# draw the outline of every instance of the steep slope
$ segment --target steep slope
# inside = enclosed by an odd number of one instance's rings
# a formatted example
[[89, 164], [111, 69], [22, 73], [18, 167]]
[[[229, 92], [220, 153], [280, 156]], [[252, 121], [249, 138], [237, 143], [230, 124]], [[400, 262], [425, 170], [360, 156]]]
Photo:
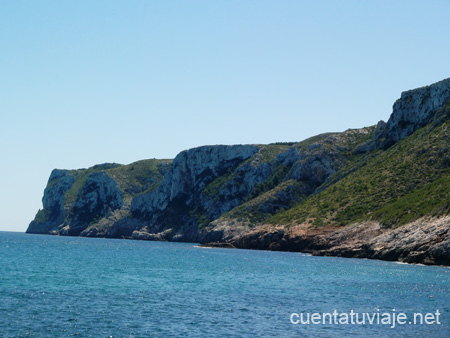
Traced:
[[[370, 139], [374, 128], [362, 128], [364, 129], [323, 135], [292, 145], [282, 144], [242, 146], [220, 146], [195, 148], [181, 153], [175, 158], [173, 167], [156, 191], [134, 198], [132, 205], [132, 217], [126, 218], [120, 224], [130, 229], [134, 228], [129, 224], [135, 224], [135, 232], [128, 233], [135, 238], [148, 239], [158, 239], [201, 242], [223, 240], [224, 233], [213, 228], [214, 221], [225, 213], [247, 202], [259, 198], [272, 189], [278, 189], [281, 195], [287, 193], [286, 197], [280, 199], [275, 203], [265, 203], [267, 210], [260, 215], [262, 220], [275, 213], [310, 195], [334, 173], [348, 161], [352, 149]], [[231, 157], [228, 152], [235, 153]]]
[[450, 212], [450, 145], [448, 133], [450, 126], [450, 78], [426, 87], [404, 92], [394, 105], [392, 114], [387, 123], [381, 121], [375, 126], [336, 133], [322, 134], [300, 142], [263, 145], [206, 146], [183, 151], [173, 160], [144, 160], [127, 165], [107, 164], [79, 170], [53, 170], [43, 198], [43, 206], [26, 232], [79, 236], [90, 236], [197, 242], [218, 246], [312, 252], [316, 254], [389, 259], [432, 264], [450, 264], [450, 235], [447, 216]]
[[[127, 237], [142, 239], [203, 242], [223, 239], [223, 233], [212, 229], [212, 222], [236, 207], [264, 200], [264, 209], [250, 222], [261, 221], [309, 196], [333, 174], [349, 162], [354, 150], [371, 139], [374, 131], [374, 127], [337, 133], [323, 134], [299, 143], [260, 145], [206, 146], [183, 151], [172, 162], [155, 160], [141, 161], [125, 166], [114, 164], [106, 164], [79, 170], [53, 170], [43, 197], [44, 209], [39, 211], [26, 232], [78, 236]], [[278, 190], [275, 201], [272, 195], [272, 189]]]
[[[336, 184], [313, 197], [303, 204], [271, 219], [270, 223], [284, 223], [295, 220], [302, 222], [308, 218], [313, 219], [319, 224], [344, 225], [357, 221], [374, 220], [381, 222], [384, 227], [393, 227], [405, 224], [426, 215], [438, 216], [449, 213], [449, 198], [447, 194], [450, 175], [449, 131], [450, 125], [450, 81], [446, 80], [431, 86], [403, 93], [401, 99], [396, 102], [393, 114], [381, 133], [376, 133], [370, 144], [378, 144], [382, 149], [386, 144], [386, 140], [397, 140], [392, 147], [385, 151], [375, 150], [357, 159], [347, 168], [342, 169], [351, 173], [340, 180], [341, 172], [336, 175]], [[423, 92], [441, 93], [441, 96], [429, 96], [426, 105]], [[420, 108], [419, 113], [416, 117], [410, 112]], [[408, 129], [404, 131], [400, 125], [407, 125]], [[426, 119], [421, 111], [427, 111]], [[395, 131], [392, 135], [385, 130]], [[408, 119], [409, 123], [399, 122]]]
[[[450, 214], [450, 160], [449, 145], [450, 119], [437, 126], [432, 122], [396, 144], [386, 151], [378, 151], [357, 159], [353, 165], [345, 168], [334, 176], [345, 176], [321, 191], [291, 208], [275, 215], [261, 224], [254, 226], [251, 232], [240, 233], [233, 237], [227, 239], [228, 246], [246, 248], [284, 250], [310, 252], [318, 254], [398, 260], [407, 262], [450, 265], [450, 224], [448, 214]], [[347, 171], [356, 167], [360, 168], [345, 175]]]
[[230, 238], [229, 232], [236, 233], [236, 226], [240, 229], [240, 233], [268, 221], [274, 215], [279, 214], [307, 200], [316, 194], [325, 186], [333, 184], [335, 176], [363, 155], [354, 153], [357, 148], [364, 144], [373, 137], [374, 127], [352, 130], [348, 130], [342, 133], [333, 133], [323, 134], [293, 145], [273, 159], [273, 164], [276, 168], [270, 178], [261, 184], [257, 185], [251, 195], [239, 205], [208, 225], [203, 232], [209, 233], [222, 234], [223, 238]]
[[[265, 249], [289, 250], [357, 257], [377, 258], [434, 264], [450, 264], [450, 234], [447, 216], [450, 212], [450, 134], [450, 81], [446, 80], [434, 85], [403, 93], [401, 98], [394, 106], [394, 111], [388, 123], [379, 123], [371, 141], [355, 150], [357, 154], [349, 163], [336, 173], [311, 196], [285, 211], [278, 213], [256, 227], [250, 232], [227, 238], [228, 246]], [[236, 224], [238, 218], [225, 220], [229, 223]], [[423, 93], [441, 93], [430, 95], [425, 101]], [[410, 112], [419, 109], [417, 117]], [[401, 126], [409, 126], [404, 131]], [[392, 145], [384, 150], [387, 144]], [[387, 131], [394, 131], [392, 135]]]
[[171, 160], [156, 160], [152, 159], [136, 162], [128, 165], [112, 164], [97, 165], [88, 169], [70, 170], [62, 170], [56, 169], [52, 171], [45, 190], [43, 200], [43, 209], [39, 210], [35, 218], [28, 227], [27, 232], [32, 233], [70, 235], [106, 235], [111, 225], [129, 213], [132, 199], [139, 194], [155, 190], [171, 166]]

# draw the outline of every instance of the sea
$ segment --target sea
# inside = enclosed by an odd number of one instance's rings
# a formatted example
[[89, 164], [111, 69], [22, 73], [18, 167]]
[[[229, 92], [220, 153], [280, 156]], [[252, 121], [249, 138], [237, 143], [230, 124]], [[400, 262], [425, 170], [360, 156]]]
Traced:
[[210, 248], [202, 248], [194, 243], [175, 243], [93, 238], [64, 237], [7, 232], [0, 232], [0, 337], [428, 337], [450, 337], [450, 271], [449, 267], [410, 265], [384, 261], [312, 256], [300, 253]]

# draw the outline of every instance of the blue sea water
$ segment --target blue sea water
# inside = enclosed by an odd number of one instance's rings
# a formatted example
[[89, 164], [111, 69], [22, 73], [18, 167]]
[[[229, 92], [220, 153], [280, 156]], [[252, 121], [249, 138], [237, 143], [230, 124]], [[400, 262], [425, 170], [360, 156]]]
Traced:
[[[450, 269], [445, 267], [403, 265], [391, 262], [310, 256], [297, 253], [199, 248], [194, 244], [63, 237], [0, 232], [0, 337], [450, 337]], [[403, 312], [410, 319], [415, 312], [432, 313], [440, 312], [440, 324], [397, 325], [375, 324], [291, 324], [291, 313], [316, 313], [343, 312], [393, 313], [394, 308], [396, 313]]]

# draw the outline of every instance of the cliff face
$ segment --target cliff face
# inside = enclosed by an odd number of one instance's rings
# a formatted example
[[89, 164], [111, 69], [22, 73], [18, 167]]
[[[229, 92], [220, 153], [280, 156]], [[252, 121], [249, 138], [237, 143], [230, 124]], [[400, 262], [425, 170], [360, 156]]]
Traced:
[[43, 209], [39, 210], [35, 218], [30, 224], [27, 230], [28, 233], [46, 233], [63, 235], [100, 236], [107, 235], [112, 225], [129, 213], [132, 198], [138, 194], [154, 190], [162, 182], [163, 175], [169, 170], [172, 160], [144, 160], [129, 165], [109, 164], [97, 165], [89, 169], [69, 170], [52, 170], [43, 198]]
[[[156, 159], [146, 163], [139, 162], [125, 166], [114, 164], [105, 164], [82, 170], [54, 170], [44, 193], [44, 209], [39, 212], [27, 231], [34, 233], [49, 233], [63, 235], [97, 236], [186, 241], [198, 241], [221, 240], [228, 232], [217, 231], [215, 221], [225, 214], [238, 212], [243, 206], [253, 208], [253, 219], [245, 222], [245, 229], [254, 221], [263, 221], [279, 211], [310, 195], [333, 174], [347, 162], [352, 149], [357, 145], [367, 141], [373, 132], [373, 127], [339, 133], [324, 134], [299, 143], [263, 145], [205, 146], [183, 151], [171, 162], [155, 164]], [[142, 176], [137, 176], [133, 170], [139, 163]], [[145, 166], [153, 167], [143, 173]]]
[[372, 147], [377, 147], [382, 149], [386, 149], [408, 136], [418, 129], [428, 124], [433, 117], [436, 123], [440, 123], [446, 116], [443, 107], [450, 104], [450, 78], [428, 86], [403, 92], [400, 99], [395, 102], [393, 108], [393, 112], [387, 123], [382, 122], [377, 125], [377, 130], [373, 140]]
[[[258, 152], [259, 147], [252, 145], [237, 145], [235, 146], [206, 146], [183, 151], [174, 159], [172, 168], [165, 176], [161, 183], [155, 191], [135, 197], [131, 205], [131, 216], [121, 223], [128, 228], [130, 222], [139, 224], [135, 230], [140, 230], [145, 223], [144, 236], [148, 233], [159, 236], [163, 239], [174, 240], [195, 241], [197, 236], [200, 222], [208, 222], [214, 215], [222, 213], [239, 204], [239, 195], [229, 193], [223, 204], [217, 208], [212, 204], [209, 195], [204, 191], [216, 179], [225, 177], [229, 173], [235, 171], [248, 159]], [[133, 234], [123, 230], [121, 233], [128, 236]]]
[[104, 172], [95, 172], [90, 174], [86, 182], [79, 193], [76, 201], [72, 209], [73, 216], [69, 228], [67, 229], [69, 235], [78, 235], [89, 226], [91, 222], [104, 217], [116, 210], [120, 210], [124, 206], [123, 193], [118, 187], [117, 183], [109, 176]]
[[230, 247], [313, 252], [317, 254], [389, 259], [436, 264], [450, 264], [450, 241], [446, 215], [450, 213], [450, 198], [447, 193], [450, 188], [450, 118], [450, 78], [430, 86], [404, 92], [394, 105], [392, 114], [387, 123], [380, 121], [376, 126], [337, 133], [322, 134], [300, 142], [263, 145], [205, 146], [183, 151], [173, 160], [144, 160], [127, 165], [105, 164], [78, 170], [53, 170], [44, 192], [43, 205], [26, 232], [52, 234], [198, 242]]
[[233, 170], [241, 163], [250, 157], [258, 151], [258, 147], [254, 146], [236, 145], [238, 146], [208, 146], [196, 148], [181, 152], [174, 160], [172, 169], [167, 173], [159, 186], [154, 192], [138, 196], [133, 200], [131, 208], [133, 213], [140, 216], [151, 217], [157, 211], [165, 210], [169, 205], [181, 200], [188, 206], [193, 204], [198, 192], [202, 191], [206, 186], [216, 178], [228, 172]]
[[42, 233], [40, 234], [50, 233], [56, 231], [58, 226], [63, 223], [65, 217], [64, 202], [64, 196], [69, 189], [71, 189], [74, 182], [73, 176], [69, 174], [69, 170], [62, 170], [55, 169], [52, 172], [48, 181], [47, 186], [44, 192], [44, 196], [42, 200], [44, 209], [38, 212], [35, 218], [30, 224], [27, 230], [30, 233]]

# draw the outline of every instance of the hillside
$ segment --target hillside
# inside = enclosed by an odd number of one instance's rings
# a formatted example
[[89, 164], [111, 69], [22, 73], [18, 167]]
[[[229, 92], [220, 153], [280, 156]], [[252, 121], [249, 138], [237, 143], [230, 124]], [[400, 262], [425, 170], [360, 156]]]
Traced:
[[215, 246], [311, 252], [315, 254], [387, 259], [418, 263], [450, 265], [450, 238], [448, 218], [450, 211], [450, 155], [449, 151], [450, 105], [450, 78], [431, 85], [402, 93], [401, 98], [395, 102], [392, 115], [387, 122], [380, 121], [376, 126], [319, 135], [301, 142], [262, 145], [206, 146], [183, 151], [173, 160], [144, 160], [127, 165], [105, 164], [78, 170], [53, 170], [43, 198], [43, 209], [38, 212], [27, 231], [33, 233], [199, 242]]
[[35, 218], [30, 224], [27, 230], [28, 233], [44, 233], [64, 235], [85, 235], [84, 229], [99, 231], [99, 235], [107, 233], [110, 226], [120, 219], [129, 214], [132, 199], [137, 195], [155, 190], [170, 167], [172, 160], [150, 160], [138, 161], [128, 165], [123, 165], [112, 163], [101, 164], [87, 169], [69, 170], [62, 170], [56, 169], [52, 171], [45, 190], [43, 200], [43, 209], [39, 210]]

